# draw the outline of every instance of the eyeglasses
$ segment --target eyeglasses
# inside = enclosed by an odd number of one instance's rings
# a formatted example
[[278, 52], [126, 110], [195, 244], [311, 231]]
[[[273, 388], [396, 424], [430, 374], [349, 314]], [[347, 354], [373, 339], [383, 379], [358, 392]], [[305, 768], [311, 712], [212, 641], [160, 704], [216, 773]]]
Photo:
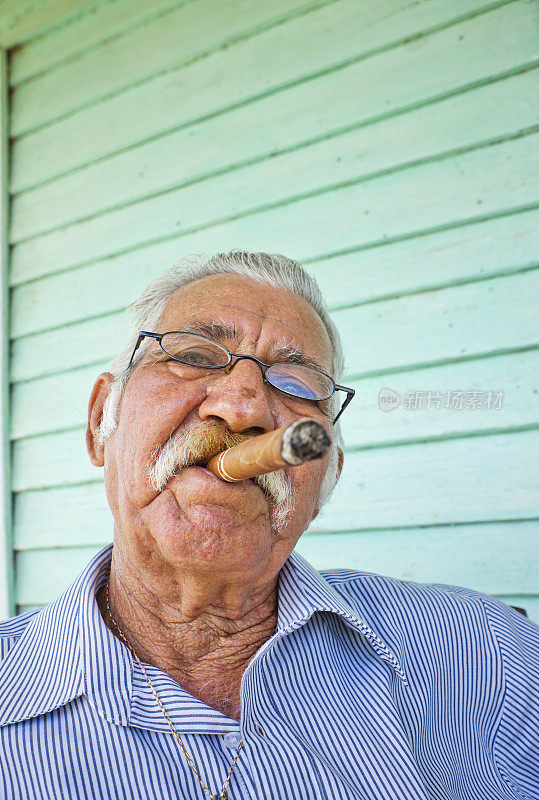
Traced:
[[334, 425], [354, 396], [355, 390], [349, 387], [337, 385], [329, 375], [314, 367], [292, 362], [280, 362], [269, 365], [262, 362], [252, 356], [232, 353], [223, 345], [203, 335], [184, 331], [172, 331], [161, 334], [141, 330], [128, 366], [131, 366], [136, 352], [144, 338], [149, 337], [157, 341], [161, 349], [168, 357], [184, 366], [184, 379], [194, 379], [203, 375], [207, 370], [222, 369], [228, 374], [240, 360], [246, 359], [255, 362], [261, 370], [264, 382], [291, 396], [314, 401], [323, 401], [328, 399], [337, 391], [346, 392], [346, 397], [340, 410], [333, 421]]

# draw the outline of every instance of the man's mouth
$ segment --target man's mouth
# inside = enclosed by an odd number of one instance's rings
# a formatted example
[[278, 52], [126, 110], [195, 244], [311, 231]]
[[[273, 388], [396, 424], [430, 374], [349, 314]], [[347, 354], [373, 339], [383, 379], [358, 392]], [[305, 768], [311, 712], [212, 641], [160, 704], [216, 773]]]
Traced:
[[271, 499], [271, 495], [267, 492], [265, 488], [259, 484], [256, 478], [245, 479], [241, 481], [234, 481], [228, 482], [223, 480], [217, 476], [203, 464], [197, 463], [188, 464], [183, 467], [179, 468], [175, 471], [175, 475], [177, 475], [186, 467], [195, 467], [200, 470], [218, 480], [223, 484], [234, 485], [238, 483], [251, 483], [259, 487], [269, 501]]
[[[216, 420], [209, 420], [199, 424], [196, 428], [175, 433], [164, 445], [156, 448], [150, 467], [149, 480], [151, 487], [158, 492], [162, 492], [173, 477], [185, 467], [190, 466], [209, 472], [216, 480], [220, 480], [205, 467], [211, 458], [229, 448], [246, 440], [252, 436], [230, 431], [221, 423]], [[284, 519], [292, 503], [289, 479], [282, 470], [261, 475], [249, 480], [261, 490], [268, 502], [272, 514], [279, 508], [279, 514]]]

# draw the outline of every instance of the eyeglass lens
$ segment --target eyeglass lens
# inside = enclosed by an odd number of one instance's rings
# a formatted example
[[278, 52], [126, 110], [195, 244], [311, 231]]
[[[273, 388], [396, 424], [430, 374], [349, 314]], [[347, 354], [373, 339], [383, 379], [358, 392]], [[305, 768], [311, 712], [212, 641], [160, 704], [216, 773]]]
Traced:
[[[189, 371], [185, 378], [200, 376], [200, 370], [222, 368], [230, 365], [232, 358], [230, 352], [222, 345], [201, 335], [182, 332], [168, 332], [161, 337], [161, 348], [166, 354], [186, 367]], [[332, 379], [312, 367], [287, 362], [274, 364], [268, 367], [265, 372], [266, 380], [274, 387], [288, 394], [306, 399], [321, 400], [329, 398], [334, 393], [334, 385]]]

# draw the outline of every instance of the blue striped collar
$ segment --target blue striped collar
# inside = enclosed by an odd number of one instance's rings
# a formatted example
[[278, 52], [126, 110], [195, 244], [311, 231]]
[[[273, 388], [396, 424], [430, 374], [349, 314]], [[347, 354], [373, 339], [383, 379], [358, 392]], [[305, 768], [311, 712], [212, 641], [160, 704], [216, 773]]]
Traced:
[[[53, 710], [84, 694], [103, 718], [120, 725], [136, 725], [167, 731], [165, 720], [158, 714], [149, 719], [145, 703], [140, 702], [144, 688], [134, 686], [132, 656], [109, 631], [101, 617], [95, 596], [108, 578], [112, 545], [100, 551], [65, 592], [53, 603], [31, 617], [24, 630], [0, 665], [0, 725], [21, 721]], [[365, 638], [379, 657], [392, 667], [405, 684], [405, 675], [395, 655], [366, 620], [367, 608], [355, 609], [329, 580], [316, 570], [299, 553], [293, 552], [280, 571], [278, 623], [274, 636], [260, 648], [255, 659], [277, 638], [284, 636], [303, 625], [317, 612], [329, 612], [339, 615], [345, 624]], [[231, 728], [232, 721], [209, 708], [204, 722], [197, 713], [196, 731], [221, 729], [224, 733]], [[179, 702], [173, 721], [185, 730], [186, 708], [202, 703], [180, 689]], [[16, 635], [17, 625], [16, 620], [5, 627], [4, 636]], [[173, 680], [156, 670], [164, 682]]]
[[333, 584], [330, 579], [319, 572], [305, 559], [294, 550], [281, 569], [279, 583], [279, 612], [277, 634], [294, 630], [306, 622], [316, 612], [325, 611], [339, 615], [345, 624], [365, 637], [379, 657], [392, 667], [403, 682], [407, 683], [406, 675], [396, 655], [368, 622], [368, 608], [366, 604], [359, 609], [352, 606]]

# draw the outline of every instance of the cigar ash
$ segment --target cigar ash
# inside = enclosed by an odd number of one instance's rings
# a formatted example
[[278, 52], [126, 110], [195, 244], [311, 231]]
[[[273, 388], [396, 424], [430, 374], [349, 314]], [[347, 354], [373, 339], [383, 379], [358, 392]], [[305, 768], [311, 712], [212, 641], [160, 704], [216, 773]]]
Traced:
[[314, 420], [306, 419], [301, 419], [289, 426], [283, 435], [281, 447], [281, 455], [284, 461], [291, 465], [297, 465], [306, 461], [318, 459], [324, 456], [331, 444], [331, 440], [324, 427]]

